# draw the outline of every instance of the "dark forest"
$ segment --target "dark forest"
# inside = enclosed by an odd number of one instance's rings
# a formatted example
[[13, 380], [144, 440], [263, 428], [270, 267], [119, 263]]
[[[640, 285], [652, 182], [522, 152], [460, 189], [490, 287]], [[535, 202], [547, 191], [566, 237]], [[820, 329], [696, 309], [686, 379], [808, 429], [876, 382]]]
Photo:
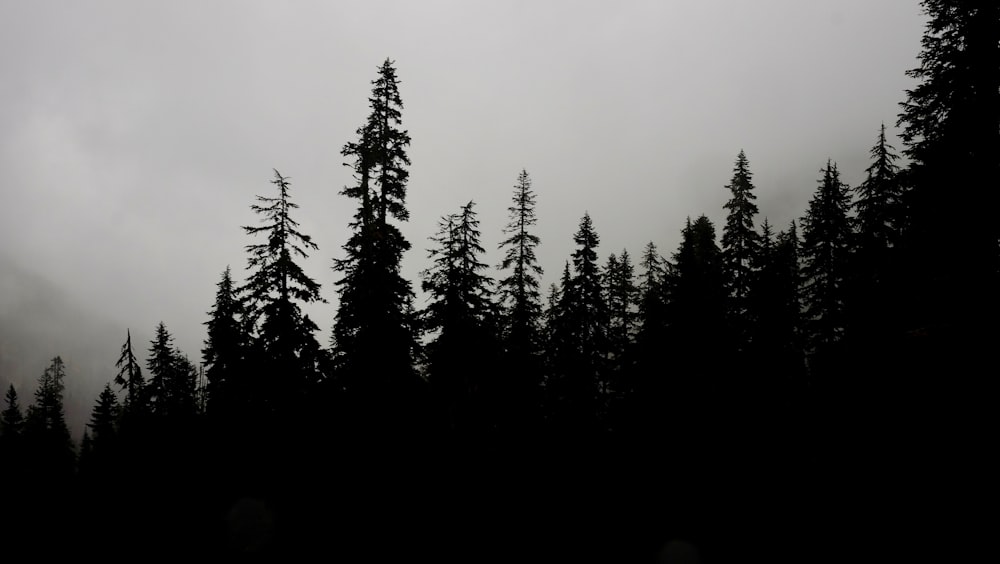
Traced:
[[[206, 307], [204, 346], [195, 359], [181, 351], [162, 322], [151, 342], [135, 342], [126, 327], [109, 382], [97, 399], [82, 437], [72, 437], [62, 404], [67, 370], [60, 356], [41, 366], [34, 397], [20, 397], [12, 384], [0, 404], [0, 560], [86, 556], [139, 560], [169, 557], [345, 561], [501, 561], [690, 562], [900, 560], [923, 554], [953, 558], [984, 530], [962, 506], [984, 497], [977, 477], [991, 433], [985, 381], [996, 369], [1000, 223], [995, 219], [1000, 172], [1000, 5], [975, 0], [924, 0], [928, 20], [915, 69], [899, 69], [917, 80], [890, 121], [903, 131], [898, 148], [887, 137], [885, 124], [873, 123], [869, 166], [857, 187], [842, 182], [836, 161], [817, 162], [815, 192], [798, 220], [773, 226], [757, 208], [751, 155], [734, 151], [723, 226], [693, 214], [682, 227], [676, 250], [638, 241], [636, 249], [606, 250], [589, 212], [582, 215], [558, 283], [543, 288], [535, 201], [546, 196], [527, 170], [513, 170], [508, 222], [500, 235], [501, 264], [487, 265], [475, 201], [444, 211], [429, 243], [404, 238], [410, 140], [395, 62], [387, 58], [375, 72], [366, 116], [340, 152], [355, 179], [339, 193], [354, 212], [350, 238], [325, 258], [296, 218], [319, 211], [299, 209], [291, 176], [277, 170], [252, 203], [257, 222], [245, 227], [245, 281], [221, 264], [215, 300]], [[324, 289], [299, 266], [311, 255], [330, 261], [337, 285]], [[402, 277], [401, 257], [426, 243], [430, 249], [418, 281]], [[334, 320], [311, 319], [301, 307], [325, 297], [337, 295]], [[430, 297], [418, 306], [416, 288]]]

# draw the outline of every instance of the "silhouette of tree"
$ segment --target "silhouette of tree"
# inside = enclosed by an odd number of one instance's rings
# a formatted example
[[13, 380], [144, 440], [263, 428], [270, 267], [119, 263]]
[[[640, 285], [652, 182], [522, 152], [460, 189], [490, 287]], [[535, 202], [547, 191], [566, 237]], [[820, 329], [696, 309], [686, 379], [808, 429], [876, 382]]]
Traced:
[[724, 206], [728, 212], [721, 240], [722, 252], [729, 294], [728, 313], [730, 322], [733, 327], [738, 349], [745, 350], [752, 322], [751, 316], [750, 297], [754, 266], [759, 246], [759, 237], [755, 229], [754, 219], [759, 210], [754, 202], [756, 198], [748, 160], [742, 149], [737, 156], [732, 179], [726, 187], [732, 194], [730, 199]]
[[127, 331], [127, 340], [123, 343], [119, 359], [115, 365], [118, 371], [113, 382], [126, 392], [123, 409], [125, 418], [137, 413], [145, 413], [148, 407], [148, 400], [145, 387], [145, 382], [142, 375], [141, 369], [133, 352], [130, 335], [130, 331]]
[[554, 384], [557, 388], [558, 406], [565, 424], [580, 431], [592, 430], [603, 410], [607, 386], [608, 314], [596, 251], [600, 241], [589, 214], [585, 213], [574, 236], [577, 248], [572, 255], [573, 274], [568, 280], [564, 280], [557, 318], [557, 365]]
[[795, 379], [800, 379], [804, 368], [800, 335], [801, 325], [801, 275], [799, 271], [799, 244], [796, 223], [792, 221], [787, 231], [775, 234], [766, 217], [761, 228], [760, 245], [750, 303], [755, 324], [751, 349], [754, 353], [754, 365], [762, 372], [766, 370], [771, 374], [761, 374], [766, 378], [774, 374], [769, 383], [762, 386], [764, 395], [775, 395], [774, 384], [779, 381], [784, 385]]
[[407, 221], [409, 213], [404, 206], [410, 160], [405, 151], [410, 142], [409, 134], [400, 128], [402, 103], [393, 62], [387, 59], [380, 67], [369, 100], [370, 113], [365, 123], [357, 131], [359, 139], [344, 146], [342, 154], [353, 161], [347, 164], [354, 171], [356, 184], [344, 188], [340, 193], [358, 201], [359, 206], [351, 226], [354, 231], [344, 247], [346, 259], [335, 259], [334, 269], [344, 275], [337, 283], [340, 299], [333, 332], [334, 361], [342, 387], [352, 389], [373, 400], [376, 396], [386, 399], [391, 392], [401, 401], [409, 401], [410, 392], [420, 383], [413, 366], [417, 343], [412, 288], [400, 273], [401, 257], [411, 246], [391, 220]]
[[803, 220], [803, 237], [802, 256], [804, 260], [803, 272], [805, 279], [804, 298], [808, 331], [812, 348], [820, 348], [838, 343], [843, 337], [845, 329], [845, 300], [846, 294], [845, 279], [847, 275], [851, 235], [851, 228], [848, 212], [850, 205], [850, 194], [848, 186], [841, 182], [836, 165], [828, 161], [826, 168], [821, 171], [823, 175]]
[[488, 267], [478, 258], [484, 251], [480, 241], [479, 223], [471, 201], [459, 213], [446, 216], [440, 221], [438, 233], [431, 239], [438, 245], [429, 252], [435, 266], [422, 272], [422, 289], [430, 294], [431, 301], [424, 314], [425, 328], [438, 334], [429, 347], [431, 386], [448, 416], [448, 423], [453, 430], [464, 431], [484, 424], [473, 419], [492, 415], [490, 401], [496, 385], [488, 376], [497, 363], [499, 350], [497, 339], [497, 313], [492, 301], [492, 280], [481, 272]]
[[631, 345], [635, 334], [637, 315], [636, 307], [638, 302], [639, 290], [635, 283], [635, 274], [630, 255], [624, 248], [618, 258], [612, 253], [607, 260], [604, 270], [604, 275], [609, 315], [609, 323], [608, 327], [610, 347], [611, 352], [616, 363], [620, 363]]
[[65, 365], [61, 357], [55, 356], [40, 378], [34, 395], [35, 401], [28, 409], [24, 429], [26, 442], [33, 451], [34, 472], [39, 480], [46, 476], [56, 479], [65, 479], [72, 474], [75, 462], [73, 444], [66, 421], [63, 402], [65, 370]]
[[[907, 92], [897, 124], [903, 126], [904, 153], [910, 158], [908, 202], [910, 226], [905, 236], [906, 286], [898, 289], [907, 292], [908, 327], [911, 332], [963, 342], [962, 349], [987, 350], [996, 339], [996, 331], [983, 333], [982, 328], [995, 326], [998, 303], [996, 289], [998, 285], [1000, 224], [994, 217], [999, 202], [996, 180], [1000, 175], [1000, 75], [997, 69], [1000, 51], [1000, 4], [979, 0], [924, 0], [921, 5], [929, 18], [921, 41], [920, 65], [906, 73], [919, 83]], [[934, 257], [933, 274], [927, 273], [926, 257]], [[982, 346], [971, 345], [971, 339], [984, 339]], [[956, 355], [968, 357], [967, 353], [955, 351]]]
[[151, 413], [161, 418], [178, 419], [189, 419], [195, 415], [197, 411], [195, 394], [197, 371], [190, 361], [178, 350], [173, 345], [173, 339], [162, 320], [156, 327], [154, 338], [151, 343], [147, 365], [150, 375], [148, 389]]
[[876, 143], [870, 152], [873, 163], [868, 167], [866, 180], [855, 188], [855, 232], [849, 270], [848, 323], [857, 340], [874, 343], [877, 335], [884, 335], [888, 325], [897, 322], [889, 319], [898, 317], [897, 301], [899, 281], [894, 279], [898, 273], [896, 248], [899, 242], [903, 219], [903, 188], [893, 148], [887, 142], [883, 123]]
[[[299, 231], [299, 224], [290, 215], [299, 206], [290, 200], [288, 179], [275, 170], [274, 184], [279, 192], [277, 197], [256, 196], [259, 203], [251, 206], [252, 210], [263, 217], [262, 225], [242, 227], [248, 235], [264, 235], [266, 242], [247, 245], [249, 278], [239, 292], [245, 296], [249, 325], [255, 328], [254, 348], [256, 376], [251, 377], [254, 389], [249, 392], [254, 409], [263, 414], [279, 412], [286, 417], [301, 412], [302, 402], [317, 385], [320, 379], [321, 349], [313, 334], [318, 328], [308, 315], [302, 313], [299, 303], [326, 302], [320, 295], [320, 285], [308, 276], [296, 262], [296, 258], [308, 258], [307, 250], [318, 250], [311, 237]], [[264, 389], [265, 376], [272, 377], [268, 389]]]
[[16, 390], [11, 383], [5, 395], [6, 406], [0, 414], [0, 436], [7, 440], [14, 440], [20, 436], [22, 432], [24, 423], [24, 417], [20, 407]]
[[539, 287], [543, 269], [537, 262], [535, 251], [541, 239], [529, 231], [536, 223], [535, 207], [536, 201], [528, 172], [522, 170], [514, 187], [513, 205], [508, 208], [509, 222], [502, 232], [507, 236], [498, 246], [507, 249], [498, 269], [511, 271], [509, 275], [499, 281], [498, 292], [503, 311], [502, 335], [506, 355], [507, 403], [510, 414], [523, 414], [522, 420], [530, 419], [539, 406], [542, 375], [541, 351], [543, 344], [541, 330], [542, 307]]
[[245, 371], [244, 358], [249, 339], [246, 330], [245, 310], [232, 280], [230, 269], [227, 265], [218, 284], [214, 306], [208, 314], [212, 317], [205, 323], [208, 328], [202, 355], [207, 381], [207, 409], [211, 413], [225, 417], [240, 406], [244, 411], [250, 400], [249, 391], [254, 386], [248, 386], [246, 380], [253, 372]]
[[84, 434], [84, 441], [81, 445], [80, 462], [80, 474], [104, 474], [111, 471], [115, 466], [118, 447], [118, 422], [120, 414], [120, 406], [116, 395], [111, 388], [110, 384], [106, 384], [98, 398], [93, 409]]

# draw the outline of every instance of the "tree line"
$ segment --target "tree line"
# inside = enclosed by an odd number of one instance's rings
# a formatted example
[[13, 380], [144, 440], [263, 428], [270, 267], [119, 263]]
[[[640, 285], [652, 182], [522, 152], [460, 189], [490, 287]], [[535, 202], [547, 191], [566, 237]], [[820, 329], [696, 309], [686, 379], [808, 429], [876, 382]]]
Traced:
[[[77, 449], [61, 408], [66, 365], [57, 356], [45, 370], [26, 410], [12, 385], [0, 417], [2, 465], [15, 489], [10, 517], [28, 531], [45, 526], [85, 543], [120, 542], [154, 554], [159, 550], [286, 554], [320, 548], [340, 554], [442, 550], [461, 559], [512, 535], [501, 513], [524, 507], [551, 510], [555, 519], [521, 513], [518, 546], [531, 540], [560, 560], [575, 553], [649, 561], [658, 541], [675, 535], [693, 540], [716, 562], [742, 553], [738, 532], [751, 529], [749, 515], [728, 520], [712, 503], [741, 507], [763, 502], [755, 488], [770, 488], [769, 501], [791, 514], [835, 499], [839, 490], [814, 492], [808, 484], [866, 460], [902, 468], [918, 448], [947, 449], [952, 431], [974, 427], [985, 413], [941, 379], [969, 382], [994, 343], [999, 239], [993, 213], [1000, 159], [997, 7], [981, 2], [930, 0], [915, 88], [907, 92], [900, 116], [905, 168], [882, 125], [876, 133], [864, 182], [850, 188], [831, 159], [821, 167], [812, 199], [800, 219], [779, 227], [760, 217], [749, 157], [741, 150], [735, 157], [721, 234], [705, 214], [685, 221], [678, 248], [666, 256], [650, 241], [634, 257], [626, 248], [599, 258], [600, 236], [591, 215], [583, 214], [558, 283], [542, 289], [535, 188], [527, 170], [516, 175], [495, 278], [490, 276], [474, 201], [441, 217], [419, 282], [430, 301], [420, 309], [399, 264], [411, 245], [402, 234], [410, 160], [396, 68], [388, 58], [377, 70], [365, 120], [341, 151], [354, 180], [340, 192], [356, 206], [349, 237], [334, 262], [338, 306], [327, 347], [302, 305], [324, 301], [320, 287], [299, 265], [319, 248], [298, 226], [289, 178], [274, 170], [273, 191], [252, 203], [260, 223], [245, 227], [248, 278], [240, 283], [226, 266], [220, 277], [199, 364], [178, 350], [163, 322], [157, 326], [143, 364], [128, 331], [112, 379], [100, 393]], [[801, 557], [829, 539], [825, 533], [788, 518], [799, 538], [784, 554]], [[659, 516], [621, 515], [628, 504], [670, 498], [672, 506]], [[430, 509], [448, 516], [428, 523]]]

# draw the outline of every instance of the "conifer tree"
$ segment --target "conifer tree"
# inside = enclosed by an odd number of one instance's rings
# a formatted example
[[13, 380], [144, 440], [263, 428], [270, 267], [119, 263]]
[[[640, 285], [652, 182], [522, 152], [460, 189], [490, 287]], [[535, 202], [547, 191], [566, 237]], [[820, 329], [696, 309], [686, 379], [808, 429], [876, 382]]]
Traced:
[[110, 384], [106, 384], [99, 396], [94, 406], [84, 434], [84, 441], [81, 445], [80, 461], [81, 473], [104, 473], [112, 470], [118, 454], [118, 423], [120, 412], [120, 406], [116, 395], [111, 388]]
[[356, 183], [343, 189], [340, 193], [358, 201], [358, 209], [350, 226], [354, 231], [344, 246], [345, 258], [335, 260], [335, 270], [344, 275], [337, 283], [340, 298], [333, 333], [334, 361], [341, 387], [352, 389], [370, 398], [392, 392], [404, 401], [419, 381], [413, 366], [417, 344], [412, 289], [400, 272], [401, 255], [411, 247], [393, 221], [407, 221], [409, 216], [405, 203], [409, 158], [406, 153], [410, 140], [409, 134], [400, 127], [402, 105], [394, 63], [388, 59], [380, 66], [369, 100], [370, 113], [364, 124], [357, 130], [358, 140], [345, 145], [341, 153], [350, 160]]
[[[314, 334], [318, 327], [308, 316], [302, 313], [300, 304], [326, 302], [320, 295], [320, 285], [306, 274], [295, 260], [308, 258], [307, 250], [318, 250], [310, 236], [299, 231], [299, 224], [290, 214], [299, 206], [290, 200], [288, 179], [275, 170], [275, 178], [271, 182], [279, 190], [276, 197], [256, 196], [259, 203], [251, 206], [252, 210], [263, 217], [261, 226], [244, 226], [246, 234], [265, 236], [266, 242], [247, 245], [249, 278], [240, 291], [245, 297], [249, 325], [256, 329], [253, 342], [256, 374], [252, 379], [255, 388], [250, 391], [251, 401], [262, 414], [279, 410], [285, 414], [300, 413], [301, 403], [316, 386], [320, 378], [321, 351]], [[263, 389], [266, 377], [269, 389]]]
[[[996, 187], [1000, 172], [1000, 108], [1000, 4], [986, 0], [925, 0], [921, 3], [928, 18], [921, 42], [918, 67], [906, 72], [918, 85], [907, 91], [897, 125], [903, 126], [904, 153], [911, 161], [906, 177], [909, 226], [905, 235], [905, 284], [897, 289], [907, 293], [907, 330], [912, 334], [950, 335], [944, 338], [964, 343], [960, 350], [945, 352], [941, 356], [966, 355], [965, 350], [988, 350], [998, 334], [981, 329], [994, 326], [998, 310], [997, 286], [1000, 269], [1000, 225], [995, 216], [1000, 194]], [[928, 275], [927, 257], [933, 257], [933, 275]], [[974, 338], [980, 345], [969, 345]]]
[[848, 308], [849, 325], [857, 340], [873, 344], [877, 334], [884, 333], [887, 325], [898, 323], [898, 310], [895, 306], [899, 294], [897, 250], [903, 225], [903, 189], [896, 156], [887, 140], [883, 123], [876, 143], [870, 152], [872, 163], [866, 171], [868, 177], [854, 189], [855, 230], [849, 269]]
[[20, 407], [16, 390], [12, 384], [10, 384], [5, 394], [5, 400], [6, 406], [0, 414], [0, 436], [7, 440], [14, 440], [21, 435], [23, 429], [24, 421], [23, 413]]
[[606, 406], [604, 393], [607, 388], [608, 314], [596, 251], [600, 241], [587, 212], [583, 217], [574, 238], [577, 248], [572, 255], [573, 275], [565, 281], [559, 307], [557, 332], [557, 365], [555, 374], [559, 407], [564, 421], [569, 427], [581, 430], [592, 429]]
[[609, 316], [608, 335], [610, 350], [616, 364], [620, 364], [631, 345], [635, 334], [637, 314], [636, 308], [639, 290], [635, 283], [635, 273], [628, 250], [623, 249], [619, 257], [612, 253], [608, 258], [603, 271]]
[[481, 245], [479, 224], [471, 200], [459, 213], [442, 217], [437, 235], [431, 239], [438, 245], [429, 252], [435, 266], [422, 272], [422, 289], [430, 294], [431, 301], [425, 312], [425, 328], [438, 334], [429, 347], [431, 385], [447, 413], [451, 429], [464, 431], [485, 422], [473, 421], [474, 417], [489, 416], [481, 410], [495, 408], [491, 403], [495, 385], [487, 375], [498, 361], [497, 316], [492, 301], [492, 280], [481, 272], [488, 266], [479, 259], [484, 250]]
[[802, 253], [804, 261], [803, 274], [805, 279], [804, 298], [809, 337], [812, 348], [835, 344], [842, 340], [845, 329], [845, 281], [847, 273], [851, 233], [848, 211], [850, 207], [850, 194], [848, 186], [841, 182], [836, 165], [829, 160], [827, 166], [821, 171], [823, 175], [803, 220], [803, 240]]
[[150, 345], [147, 366], [150, 376], [148, 388], [151, 413], [163, 418], [184, 418], [193, 416], [196, 412], [195, 388], [196, 384], [196, 371], [188, 359], [174, 347], [172, 337], [162, 321], [156, 326], [155, 335]]
[[246, 406], [249, 400], [246, 380], [249, 376], [243, 363], [249, 338], [245, 330], [245, 311], [232, 280], [230, 269], [227, 265], [218, 284], [214, 306], [208, 314], [211, 318], [205, 323], [208, 329], [202, 356], [207, 382], [206, 387], [208, 410], [219, 415], [224, 415], [240, 406]]
[[537, 354], [541, 344], [539, 340], [540, 321], [542, 310], [539, 288], [543, 269], [537, 262], [535, 251], [541, 239], [530, 231], [537, 221], [535, 214], [535, 195], [531, 187], [531, 180], [526, 170], [522, 170], [514, 187], [513, 205], [508, 208], [509, 222], [502, 232], [508, 237], [500, 243], [499, 248], [506, 248], [506, 253], [498, 268], [502, 270], [511, 270], [510, 275], [500, 280], [498, 288], [505, 315], [504, 339], [510, 355], [522, 369], [529, 356]]
[[63, 399], [65, 387], [65, 364], [60, 356], [55, 356], [40, 378], [34, 395], [35, 401], [28, 409], [25, 421], [25, 439], [33, 453], [34, 471], [46, 476], [65, 476], [72, 473], [75, 461], [72, 439], [66, 422]]
[[726, 187], [731, 193], [731, 198], [724, 206], [728, 212], [721, 240], [722, 254], [725, 267], [729, 298], [727, 313], [735, 334], [737, 347], [741, 350], [746, 348], [752, 322], [750, 318], [751, 309], [749, 305], [754, 266], [759, 245], [759, 237], [754, 228], [754, 219], [758, 211], [748, 160], [742, 149], [737, 156], [732, 179]]
[[127, 338], [123, 344], [119, 358], [115, 365], [118, 370], [113, 382], [126, 392], [123, 409], [126, 417], [136, 413], [145, 413], [147, 408], [147, 395], [141, 369], [132, 349], [130, 331], [127, 331]]

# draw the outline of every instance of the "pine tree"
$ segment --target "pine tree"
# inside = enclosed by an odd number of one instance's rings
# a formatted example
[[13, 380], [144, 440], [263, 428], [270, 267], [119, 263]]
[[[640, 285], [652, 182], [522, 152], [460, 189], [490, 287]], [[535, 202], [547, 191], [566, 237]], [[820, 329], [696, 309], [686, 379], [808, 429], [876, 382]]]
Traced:
[[606, 301], [609, 313], [608, 334], [610, 350], [615, 362], [620, 364], [631, 346], [635, 335], [637, 315], [636, 306], [638, 302], [639, 290], [635, 283], [635, 273], [628, 250], [623, 249], [619, 257], [612, 253], [608, 258], [603, 273], [606, 292]]
[[84, 441], [81, 445], [80, 462], [81, 474], [101, 474], [112, 470], [118, 454], [118, 423], [120, 412], [120, 406], [116, 395], [111, 388], [110, 384], [106, 384], [99, 396], [94, 406], [84, 434]]
[[591, 430], [605, 408], [607, 388], [608, 314], [596, 251], [600, 241], [587, 212], [583, 217], [574, 238], [577, 248], [572, 255], [573, 275], [565, 281], [559, 306], [557, 334], [556, 339], [561, 350], [557, 350], [556, 387], [564, 423], [577, 432]]
[[72, 474], [75, 461], [74, 447], [66, 421], [63, 400], [65, 385], [65, 364], [60, 356], [55, 356], [40, 378], [34, 395], [35, 401], [28, 409], [25, 421], [25, 439], [33, 453], [34, 472], [38, 472], [42, 476], [67, 476]]
[[127, 339], [123, 344], [119, 358], [115, 365], [118, 370], [113, 382], [126, 392], [124, 403], [124, 413], [126, 417], [139, 413], [145, 413], [148, 406], [145, 384], [140, 367], [132, 349], [130, 331], [127, 331]]
[[751, 305], [755, 322], [752, 343], [756, 366], [761, 370], [765, 369], [786, 380], [802, 377], [803, 362], [800, 338], [801, 312], [801, 277], [799, 269], [797, 226], [793, 220], [787, 230], [775, 234], [765, 217], [761, 230], [761, 243], [751, 295]]
[[[982, 327], [992, 327], [998, 313], [997, 287], [1000, 268], [1000, 224], [995, 217], [998, 201], [997, 179], [1000, 175], [1000, 59], [1000, 4], [987, 0], [924, 0], [921, 5], [929, 18], [921, 42], [920, 65], [906, 73], [919, 83], [907, 92], [897, 124], [903, 127], [904, 154], [912, 160], [905, 180], [910, 186], [907, 195], [910, 227], [905, 235], [906, 285], [897, 289], [907, 293], [908, 330], [912, 334], [936, 335], [968, 344], [970, 339], [984, 339], [981, 346], [962, 345], [961, 349], [984, 350], [991, 347], [997, 331], [983, 333]], [[933, 272], [928, 273], [927, 257], [933, 257]], [[966, 354], [956, 351], [942, 354]]]
[[530, 357], [538, 353], [540, 345], [540, 320], [542, 309], [539, 288], [543, 269], [537, 262], [535, 251], [541, 239], [529, 231], [536, 223], [535, 208], [536, 202], [530, 179], [526, 170], [522, 170], [514, 187], [513, 204], [509, 209], [509, 222], [502, 232], [508, 237], [499, 244], [499, 248], [508, 248], [498, 268], [502, 270], [512, 269], [510, 275], [500, 280], [498, 288], [506, 319], [504, 330], [505, 343], [510, 355], [520, 367], [524, 368]]
[[23, 429], [24, 421], [24, 417], [20, 407], [16, 390], [11, 383], [5, 395], [6, 406], [0, 414], [0, 436], [7, 440], [13, 440], [20, 436]]
[[[321, 351], [314, 334], [318, 328], [308, 315], [303, 314], [299, 305], [325, 301], [320, 295], [320, 285], [308, 276], [295, 261], [308, 258], [307, 250], [319, 249], [310, 236], [301, 232], [291, 213], [299, 206], [290, 200], [288, 179], [275, 170], [275, 179], [270, 182], [279, 190], [276, 197], [256, 196], [259, 203], [251, 206], [252, 210], [263, 217], [262, 225], [242, 227], [247, 234], [266, 236], [266, 242], [247, 245], [249, 277], [245, 285], [238, 290], [245, 296], [249, 325], [255, 328], [255, 368], [259, 374], [252, 379], [255, 388], [250, 391], [251, 401], [262, 413], [280, 411], [284, 414], [300, 413], [302, 401], [315, 389], [320, 377]], [[263, 389], [265, 378], [273, 382], [268, 390]]]
[[903, 220], [903, 192], [899, 168], [895, 163], [897, 158], [887, 140], [883, 123], [876, 144], [871, 150], [872, 164], [868, 167], [866, 180], [854, 189], [855, 230], [851, 257], [848, 304], [849, 324], [857, 339], [874, 343], [877, 334], [884, 333], [887, 324], [898, 323], [896, 305], [898, 293], [896, 249], [899, 243]]
[[173, 346], [173, 339], [162, 320], [156, 327], [154, 338], [151, 342], [147, 367], [150, 374], [148, 389], [151, 413], [163, 418], [192, 417], [196, 411], [195, 393], [196, 373], [192, 364]]
[[393, 62], [387, 59], [380, 67], [369, 99], [370, 115], [357, 132], [359, 141], [346, 144], [341, 153], [353, 161], [347, 164], [354, 172], [356, 184], [342, 189], [341, 194], [357, 200], [359, 206], [351, 226], [354, 231], [344, 247], [345, 259], [335, 259], [334, 269], [344, 275], [337, 283], [340, 299], [333, 332], [334, 361], [341, 387], [351, 389], [371, 399], [391, 392], [401, 401], [408, 401], [410, 393], [420, 383], [413, 366], [417, 344], [412, 288], [400, 273], [401, 255], [411, 247], [397, 227], [389, 220], [408, 221], [405, 204], [409, 159], [405, 151], [410, 142], [408, 132], [400, 128], [402, 103]]
[[803, 222], [803, 239], [802, 253], [804, 261], [803, 274], [805, 278], [804, 298], [809, 337], [812, 348], [819, 348], [840, 342], [845, 332], [845, 301], [846, 295], [845, 280], [847, 273], [851, 234], [851, 228], [848, 213], [850, 206], [850, 194], [848, 186], [841, 182], [836, 164], [828, 161], [816, 192], [811, 200]]
[[759, 237], [754, 228], [754, 218], [758, 212], [748, 160], [742, 149], [737, 156], [732, 179], [726, 187], [732, 193], [731, 197], [724, 207], [728, 212], [721, 240], [723, 262], [725, 266], [729, 297], [728, 314], [730, 322], [734, 328], [738, 348], [742, 350], [746, 348], [752, 321], [750, 317], [751, 309], [749, 304], [754, 265], [759, 246]]
[[244, 361], [245, 354], [249, 339], [245, 329], [245, 311], [232, 280], [230, 269], [227, 265], [218, 284], [214, 306], [208, 314], [210, 318], [205, 324], [208, 328], [202, 356], [207, 382], [207, 407], [210, 412], [223, 416], [240, 406], [245, 406], [249, 400]]
[[468, 431], [471, 426], [480, 427], [487, 422], [473, 420], [490, 416], [495, 407], [494, 397], [495, 385], [488, 373], [496, 366], [499, 349], [497, 335], [497, 316], [492, 301], [492, 280], [481, 272], [488, 266], [479, 259], [484, 250], [480, 242], [479, 223], [471, 201], [458, 213], [442, 217], [437, 235], [431, 239], [438, 245], [429, 252], [435, 266], [422, 272], [422, 289], [430, 295], [431, 302], [425, 312], [425, 329], [438, 334], [429, 347], [431, 385], [447, 414], [452, 430]]

